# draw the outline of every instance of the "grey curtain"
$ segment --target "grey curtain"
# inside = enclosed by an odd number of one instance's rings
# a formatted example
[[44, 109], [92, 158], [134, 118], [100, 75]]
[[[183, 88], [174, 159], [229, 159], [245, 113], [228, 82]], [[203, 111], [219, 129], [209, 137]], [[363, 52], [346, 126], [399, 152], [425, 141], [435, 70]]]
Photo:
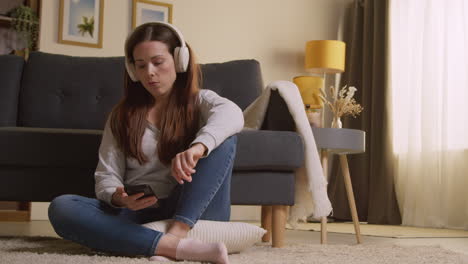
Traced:
[[[355, 0], [347, 11], [345, 19], [344, 38], [346, 45], [346, 70], [342, 76], [341, 85], [350, 85], [359, 88], [355, 98], [365, 108], [357, 119], [350, 117], [345, 118], [343, 127], [359, 129], [366, 131], [366, 153], [360, 154], [348, 155], [349, 166], [352, 179], [359, 219], [374, 224], [401, 224], [401, 216], [396, 199], [392, 163], [392, 153], [389, 98], [389, 87], [387, 83], [387, 72], [389, 67], [387, 55], [388, 41], [388, 0]], [[334, 210], [334, 218], [342, 220], [351, 220], [341, 169], [337, 157], [333, 162], [329, 186], [329, 194]]]

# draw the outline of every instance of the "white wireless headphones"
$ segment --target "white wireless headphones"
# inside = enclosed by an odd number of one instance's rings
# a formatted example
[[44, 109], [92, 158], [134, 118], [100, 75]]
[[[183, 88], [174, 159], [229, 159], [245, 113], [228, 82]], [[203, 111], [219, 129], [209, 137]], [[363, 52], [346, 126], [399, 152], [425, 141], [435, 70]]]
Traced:
[[[161, 25], [165, 26], [173, 31], [181, 43], [181, 47], [176, 47], [173, 54], [176, 72], [181, 73], [186, 72], [188, 67], [190, 56], [189, 50], [180, 31], [174, 26], [168, 23], [162, 22], [151, 22], [151, 24], [157, 25]], [[125, 63], [126, 69], [132, 81], [137, 82], [138, 80], [135, 73], [135, 68], [134, 63], [130, 62], [125, 51]], [[125, 45], [125, 48], [130, 37], [133, 33], [128, 36]]]

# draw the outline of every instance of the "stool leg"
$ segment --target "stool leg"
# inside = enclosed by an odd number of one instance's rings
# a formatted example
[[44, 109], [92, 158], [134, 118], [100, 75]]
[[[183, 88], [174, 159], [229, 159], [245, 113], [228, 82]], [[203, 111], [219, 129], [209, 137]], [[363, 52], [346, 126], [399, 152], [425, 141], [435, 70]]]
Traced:
[[324, 176], [328, 183], [328, 151], [326, 150], [321, 150], [320, 159], [321, 157], [321, 163], [323, 171]]
[[261, 206], [261, 225], [263, 229], [267, 230], [267, 232], [263, 235], [262, 240], [264, 242], [269, 242], [271, 237], [272, 225], [272, 206]]
[[273, 218], [272, 221], [272, 247], [275, 247], [280, 248], [284, 246], [284, 236], [286, 225], [286, 218], [287, 206], [283, 205], [274, 205], [272, 209]]
[[[323, 169], [323, 173], [325, 178], [327, 181], [328, 183], [328, 151], [326, 150], [322, 150], [321, 153], [321, 164]], [[327, 218], [326, 216], [321, 218], [321, 244], [327, 244]]]
[[339, 155], [340, 163], [343, 173], [344, 180], [351, 213], [354, 225], [356, 235], [357, 243], [359, 244], [361, 243], [360, 228], [355, 201], [354, 196], [349, 169], [349, 168], [346, 155]]

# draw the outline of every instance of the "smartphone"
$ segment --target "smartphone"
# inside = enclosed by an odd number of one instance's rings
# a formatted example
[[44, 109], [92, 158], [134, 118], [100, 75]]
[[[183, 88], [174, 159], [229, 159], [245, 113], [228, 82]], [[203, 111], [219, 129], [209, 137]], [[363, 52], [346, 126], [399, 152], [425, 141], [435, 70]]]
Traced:
[[146, 184], [141, 184], [143, 185], [125, 185], [124, 188], [125, 192], [129, 195], [131, 195], [139, 193], [144, 193], [144, 196], [143, 196], [138, 199], [147, 198], [145, 197], [155, 196], [155, 195], [151, 187], [152, 186], [150, 186]]

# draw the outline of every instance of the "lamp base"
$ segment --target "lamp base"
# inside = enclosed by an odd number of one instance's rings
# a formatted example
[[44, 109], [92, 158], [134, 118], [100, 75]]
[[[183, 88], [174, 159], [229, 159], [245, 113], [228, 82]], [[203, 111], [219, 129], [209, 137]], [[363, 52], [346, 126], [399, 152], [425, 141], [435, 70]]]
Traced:
[[307, 117], [309, 122], [312, 127], [322, 127], [322, 109], [309, 109], [311, 108], [307, 109], [306, 110]]

